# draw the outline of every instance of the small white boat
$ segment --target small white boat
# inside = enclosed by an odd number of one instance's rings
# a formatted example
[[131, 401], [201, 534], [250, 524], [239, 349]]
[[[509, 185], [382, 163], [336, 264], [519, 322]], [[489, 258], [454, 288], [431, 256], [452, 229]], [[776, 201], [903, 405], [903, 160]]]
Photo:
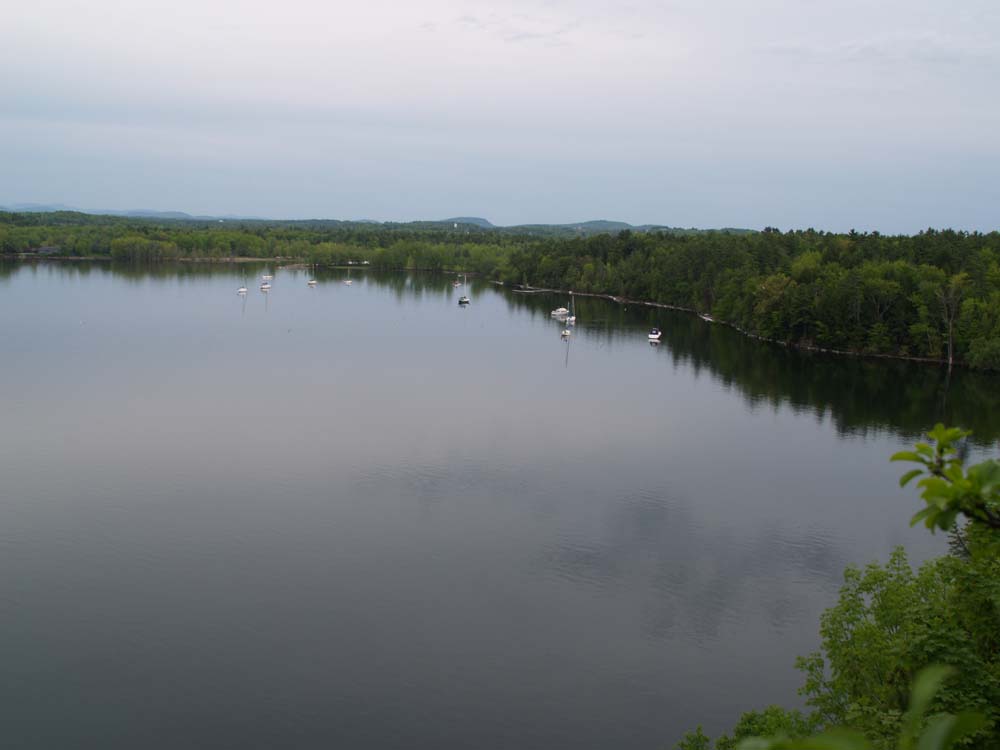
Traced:
[[315, 287], [316, 286], [318, 282], [314, 279], [309, 279], [311, 280], [307, 281], [307, 285], [311, 287]]
[[352, 285], [353, 281], [350, 279], [346, 279], [342, 281], [343, 284], [348, 285]]
[[566, 318], [567, 324], [571, 325], [575, 324], [576, 320], [575, 309], [575, 299], [570, 291], [571, 297], [571, 308], [569, 314]]
[[270, 281], [274, 279], [273, 275], [262, 275], [261, 280], [267, 282], [265, 281]]
[[648, 335], [648, 339], [652, 341], [659, 341], [662, 336], [662, 332], [657, 328], [653, 328]]
[[560, 307], [551, 311], [550, 315], [557, 318], [561, 318], [565, 317], [569, 315], [569, 310], [564, 307]]
[[470, 298], [464, 295], [459, 298], [458, 303], [461, 306], [467, 305], [471, 302]]
[[267, 292], [272, 288], [271, 284], [265, 281], [260, 286], [260, 290], [263, 292]]
[[572, 332], [569, 328], [565, 328], [561, 333], [562, 338], [568, 338], [571, 336]]
[[238, 296], [239, 295], [245, 295], [248, 293], [248, 289], [244, 286], [241, 286], [237, 291]]

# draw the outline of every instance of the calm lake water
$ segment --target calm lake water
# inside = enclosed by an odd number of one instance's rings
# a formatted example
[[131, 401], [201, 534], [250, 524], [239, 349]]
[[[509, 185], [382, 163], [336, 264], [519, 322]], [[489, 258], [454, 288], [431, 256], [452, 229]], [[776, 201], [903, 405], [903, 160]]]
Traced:
[[[1000, 389], [994, 377], [912, 365], [808, 356], [753, 342], [688, 315], [578, 298], [576, 331], [567, 344], [548, 312], [568, 298], [516, 294], [482, 281], [454, 290], [449, 276], [354, 273], [328, 271], [309, 289], [307, 271], [278, 269], [269, 296], [254, 283], [266, 267], [164, 266], [148, 269], [53, 264], [0, 266], [2, 329], [0, 464], [0, 695], [4, 747], [571, 748], [664, 748], [700, 722], [711, 734], [729, 728], [741, 711], [775, 702], [797, 705], [794, 657], [816, 648], [819, 614], [834, 601], [845, 565], [883, 559], [900, 543], [919, 561], [944, 549], [943, 540], [906, 525], [919, 500], [895, 482], [904, 469], [887, 458], [939, 419], [975, 427], [982, 453], [1000, 436]], [[661, 346], [649, 346], [645, 332], [656, 323], [665, 333]], [[245, 270], [251, 290], [245, 301], [234, 294]]]

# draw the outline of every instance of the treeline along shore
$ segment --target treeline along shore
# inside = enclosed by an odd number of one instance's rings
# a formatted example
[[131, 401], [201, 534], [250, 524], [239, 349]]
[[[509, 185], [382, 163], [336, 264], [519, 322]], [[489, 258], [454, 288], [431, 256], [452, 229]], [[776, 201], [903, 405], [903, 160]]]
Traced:
[[424, 222], [417, 224], [249, 221], [226, 222], [149, 220], [73, 213], [0, 213], [0, 253], [7, 256], [106, 257], [131, 263], [178, 259], [279, 258], [324, 265], [367, 261], [375, 268], [467, 272], [510, 284], [580, 292], [701, 312], [756, 337], [795, 346], [847, 353], [912, 358], [1000, 371], [1000, 234], [928, 229], [913, 236], [850, 232], [846, 234], [810, 230], [745, 232], [677, 230], [604, 234], [577, 237], [532, 235], [473, 225]]

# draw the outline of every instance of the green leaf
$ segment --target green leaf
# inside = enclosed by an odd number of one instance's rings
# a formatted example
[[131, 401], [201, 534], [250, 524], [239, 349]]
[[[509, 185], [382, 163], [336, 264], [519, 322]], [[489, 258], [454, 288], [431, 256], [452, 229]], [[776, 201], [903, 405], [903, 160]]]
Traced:
[[[915, 525], [922, 520], [926, 519], [933, 513], [937, 513], [937, 509], [930, 507], [926, 507], [912, 516], [910, 523], [911, 527]], [[933, 524], [932, 519], [928, 519], [925, 524], [929, 527]]]
[[968, 474], [969, 478], [978, 485], [982, 492], [989, 493], [1000, 487], [1000, 463], [994, 460], [989, 460], [973, 466], [969, 469]]
[[912, 451], [901, 451], [891, 455], [890, 461], [902, 461], [923, 462], [923, 457]]
[[980, 729], [985, 723], [984, 717], [978, 714], [970, 712], [964, 712], [958, 715], [946, 714], [940, 714], [933, 716], [928, 720], [927, 725], [917, 742], [916, 750], [949, 750], [959, 739]]
[[799, 740], [789, 740], [788, 747], [795, 750], [870, 750], [871, 744], [859, 733], [843, 730], [836, 730], [812, 737]]
[[904, 487], [908, 483], [914, 478], [919, 475], [923, 473], [923, 469], [914, 469], [909, 471], [902, 475], [899, 481], [900, 487]]
[[835, 730], [826, 733], [806, 738], [768, 738], [752, 737], [744, 739], [736, 746], [736, 750], [871, 750], [871, 744], [859, 733], [843, 730]]
[[902, 732], [903, 741], [900, 745], [909, 745], [909, 739], [916, 735], [917, 730], [931, 702], [945, 680], [955, 672], [953, 667], [937, 664], [926, 667], [919, 672], [914, 681], [910, 697], [909, 708], [903, 719]]

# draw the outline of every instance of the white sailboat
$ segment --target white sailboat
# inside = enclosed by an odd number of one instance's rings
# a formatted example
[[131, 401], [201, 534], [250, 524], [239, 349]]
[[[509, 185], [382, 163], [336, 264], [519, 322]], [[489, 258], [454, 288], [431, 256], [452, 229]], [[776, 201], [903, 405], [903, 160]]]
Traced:
[[[463, 295], [459, 298], [458, 303], [461, 306], [469, 305], [471, 301], [469, 297], [465, 295]], [[467, 275], [463, 275], [463, 283], [467, 285]]]

